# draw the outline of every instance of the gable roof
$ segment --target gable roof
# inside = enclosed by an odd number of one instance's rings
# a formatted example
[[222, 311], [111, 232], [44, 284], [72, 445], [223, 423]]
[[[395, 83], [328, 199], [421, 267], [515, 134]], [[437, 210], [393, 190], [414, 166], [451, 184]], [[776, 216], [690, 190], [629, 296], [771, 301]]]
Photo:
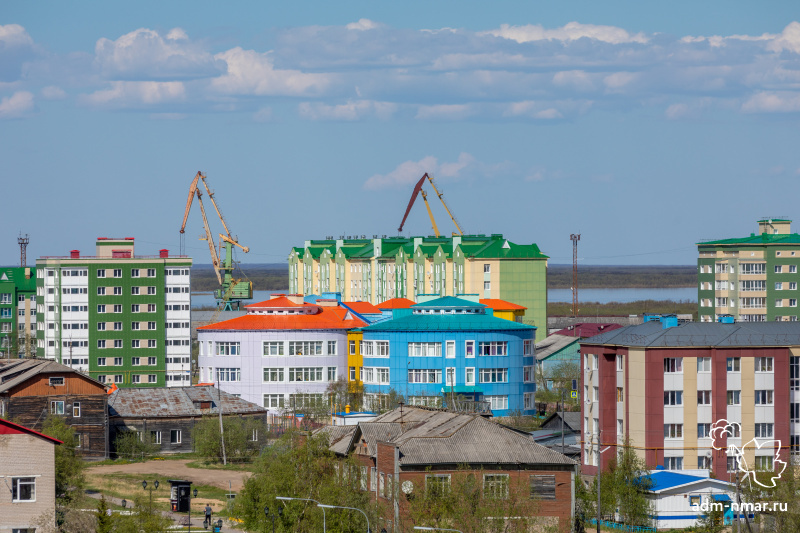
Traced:
[[21, 425], [9, 421], [4, 419], [0, 419], [0, 435], [21, 434], [25, 434], [34, 436], [53, 443], [57, 445], [63, 444], [63, 441], [36, 431]]
[[413, 314], [379, 322], [363, 328], [364, 331], [497, 331], [520, 330], [536, 330], [533, 326], [479, 313], [461, 314]]
[[343, 304], [349, 308], [357, 313], [362, 314], [380, 314], [381, 310], [369, 302], [363, 301], [358, 301], [354, 302], [343, 302]]
[[[132, 388], [118, 389], [110, 395], [108, 400], [109, 416], [128, 418], [159, 418], [200, 416], [218, 413], [220, 403], [224, 414], [243, 414], [266, 413], [267, 409], [211, 386], [143, 388]], [[211, 409], [202, 409], [196, 403], [212, 402]]]
[[295, 303], [285, 296], [279, 296], [265, 301], [249, 304], [244, 307], [247, 308], [277, 308], [296, 307], [300, 307], [311, 304], [305, 303]]
[[[581, 432], [581, 412], [576, 412], [564, 411], [564, 427], [574, 432]], [[560, 427], [561, 412], [559, 411], [552, 414], [541, 423], [541, 427], [546, 427], [546, 425], [552, 421], [556, 421], [556, 428]]]
[[724, 489], [731, 490], [735, 490], [735, 484], [712, 478], [706, 475], [693, 475], [685, 473], [680, 473], [676, 471], [662, 470], [651, 470], [648, 476], [652, 483], [649, 492], [660, 492], [685, 486], [704, 482], [719, 485]]
[[581, 341], [582, 345], [593, 344], [651, 347], [690, 347], [694, 346], [739, 347], [772, 346], [800, 346], [800, 322], [739, 322], [732, 324], [693, 322], [664, 329], [660, 322], [652, 321], [607, 332]]
[[[555, 334], [551, 334], [541, 341], [535, 344], [535, 353], [537, 360], [541, 361], [566, 348], [572, 345], [580, 342], [581, 338]], [[575, 347], [577, 352], [578, 346]]]
[[486, 308], [486, 305], [465, 299], [452, 296], [445, 296], [437, 298], [422, 303], [418, 303], [412, 306], [412, 307], [420, 309], [425, 308]]
[[388, 309], [400, 309], [409, 308], [416, 304], [413, 301], [405, 298], [392, 298], [376, 305], [380, 310]]
[[77, 370], [51, 360], [43, 359], [14, 359], [0, 362], [0, 393], [6, 392], [32, 378], [41, 374], [74, 374], [78, 377], [90, 382], [98, 387], [104, 393], [106, 389], [105, 385], [87, 375], [82, 373]]
[[353, 434], [348, 452], [363, 441], [366, 445], [370, 455], [375, 456], [378, 441], [389, 442], [397, 445], [400, 451], [400, 465], [405, 466], [441, 464], [527, 464], [574, 465], [574, 461], [533, 441], [529, 435], [501, 425], [475, 414], [457, 413], [441, 410], [405, 406], [381, 415], [371, 422], [359, 422], [358, 428]]
[[479, 299], [479, 303], [484, 305], [497, 311], [504, 311], [525, 310], [528, 308], [514, 303], [499, 299], [483, 298], [485, 299]]
[[594, 336], [607, 331], [611, 331], [623, 327], [622, 325], [614, 323], [577, 323], [573, 325], [555, 332], [553, 334], [583, 338], [593, 337]]
[[775, 234], [763, 233], [761, 234], [752, 234], [748, 237], [738, 238], [733, 238], [707, 241], [696, 243], [698, 247], [713, 245], [713, 246], [736, 245], [793, 245], [800, 244], [800, 234], [796, 233], [786, 234]]
[[227, 331], [240, 330], [256, 331], [275, 330], [290, 330], [349, 329], [367, 326], [366, 322], [353, 316], [348, 309], [341, 307], [319, 307], [319, 312], [312, 314], [290, 314], [286, 315], [272, 314], [262, 315], [258, 314], [249, 314], [224, 321], [199, 327], [196, 330], [211, 331], [223, 330]]

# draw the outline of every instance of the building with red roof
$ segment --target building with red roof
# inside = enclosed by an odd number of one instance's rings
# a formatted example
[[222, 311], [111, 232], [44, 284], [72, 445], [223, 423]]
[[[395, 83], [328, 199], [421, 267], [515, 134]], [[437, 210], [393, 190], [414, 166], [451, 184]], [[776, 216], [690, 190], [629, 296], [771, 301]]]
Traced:
[[478, 302], [492, 309], [495, 317], [522, 323], [524, 318], [527, 307], [522, 306], [505, 300], [493, 298], [486, 298], [478, 300], [480, 301]]
[[319, 299], [313, 304], [303, 301], [303, 295], [276, 295], [269, 300], [248, 305], [246, 315], [198, 328], [200, 381], [218, 383], [222, 390], [263, 406], [275, 412], [285, 409], [300, 409], [311, 404], [324, 401], [324, 395], [329, 383], [347, 374], [348, 330], [365, 326], [367, 322], [358, 316], [358, 312], [341, 305], [335, 299]]
[[406, 298], [392, 298], [376, 305], [380, 310], [405, 309], [411, 308], [411, 306], [415, 305], [415, 302]]

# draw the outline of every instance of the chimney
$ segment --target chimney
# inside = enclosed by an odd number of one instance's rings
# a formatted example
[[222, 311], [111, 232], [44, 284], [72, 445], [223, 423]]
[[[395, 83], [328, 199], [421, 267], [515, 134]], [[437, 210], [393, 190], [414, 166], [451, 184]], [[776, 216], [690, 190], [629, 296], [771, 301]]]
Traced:
[[80, 254], [79, 250], [71, 250], [70, 255], [70, 257], [74, 259], [78, 259], [80, 258]]
[[169, 250], [167, 249], [162, 249], [161, 248], [159, 257], [162, 258], [168, 258], [169, 256]]
[[[291, 294], [286, 296], [289, 301], [294, 304], [301, 305], [305, 303], [304, 298], [302, 294]], [[277, 295], [272, 295], [275, 296]]]

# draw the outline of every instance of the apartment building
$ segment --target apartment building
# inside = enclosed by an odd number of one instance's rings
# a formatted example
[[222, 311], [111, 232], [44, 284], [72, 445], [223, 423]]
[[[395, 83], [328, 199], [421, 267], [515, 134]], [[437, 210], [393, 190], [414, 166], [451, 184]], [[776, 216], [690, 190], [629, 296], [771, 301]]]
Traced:
[[500, 234], [431, 237], [333, 238], [306, 241], [304, 247], [293, 248], [288, 259], [290, 292], [307, 295], [328, 292], [340, 292], [344, 301], [366, 301], [374, 304], [395, 298], [407, 298], [418, 302], [419, 295], [456, 296], [460, 294], [477, 294], [481, 298], [511, 301], [529, 310], [523, 322], [539, 327], [543, 337], [546, 321], [547, 289], [546, 285], [547, 259], [536, 244], [520, 245], [511, 242]]
[[763, 219], [758, 221], [758, 233], [753, 233], [748, 237], [709, 241], [698, 243], [698, 291], [699, 319], [703, 322], [714, 322], [721, 316], [731, 316], [736, 322], [798, 321], [798, 291], [800, 255], [800, 235], [791, 232], [791, 221], [786, 219]]
[[112, 383], [120, 387], [184, 386], [190, 384], [191, 357], [190, 314], [190, 271], [192, 259], [184, 256], [170, 257], [168, 250], [161, 250], [158, 256], [141, 256], [134, 253], [134, 238], [114, 239], [97, 238], [95, 256], [86, 256], [74, 249], [67, 257], [44, 257], [37, 259], [36, 279], [37, 317], [37, 356], [54, 360], [88, 374], [102, 383]]
[[0, 269], [0, 358], [10, 358], [25, 357], [28, 353], [35, 353], [36, 326], [36, 276], [34, 268], [26, 267]]
[[[626, 439], [650, 468], [661, 466], [669, 470], [710, 469], [718, 480], [732, 481], [740, 465], [747, 465], [747, 469], [773, 469], [776, 459], [800, 458], [800, 323], [689, 323], [677, 326], [674, 317], [664, 317], [663, 322], [654, 321], [605, 332], [581, 342], [582, 432], [582, 472], [594, 475], [599, 467], [605, 468]], [[728, 435], [719, 435], [712, 441], [711, 426], [722, 419], [737, 424]], [[730, 444], [744, 451], [739, 458], [725, 453]]]

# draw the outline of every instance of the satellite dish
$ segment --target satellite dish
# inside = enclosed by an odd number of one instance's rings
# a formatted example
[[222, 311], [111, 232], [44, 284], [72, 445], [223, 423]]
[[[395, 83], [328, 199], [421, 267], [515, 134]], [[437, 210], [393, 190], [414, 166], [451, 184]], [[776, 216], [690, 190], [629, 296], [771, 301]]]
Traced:
[[413, 483], [409, 480], [407, 480], [403, 482], [401, 486], [401, 490], [406, 494], [411, 494], [413, 491]]

